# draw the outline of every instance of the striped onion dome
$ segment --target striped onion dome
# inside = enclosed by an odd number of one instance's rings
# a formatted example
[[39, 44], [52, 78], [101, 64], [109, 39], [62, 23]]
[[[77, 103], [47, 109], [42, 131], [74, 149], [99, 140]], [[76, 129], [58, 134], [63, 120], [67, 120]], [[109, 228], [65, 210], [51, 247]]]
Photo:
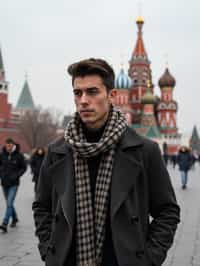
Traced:
[[131, 88], [132, 84], [132, 82], [128, 75], [125, 73], [123, 67], [120, 71], [120, 72], [115, 81], [115, 88], [122, 89], [127, 89]]

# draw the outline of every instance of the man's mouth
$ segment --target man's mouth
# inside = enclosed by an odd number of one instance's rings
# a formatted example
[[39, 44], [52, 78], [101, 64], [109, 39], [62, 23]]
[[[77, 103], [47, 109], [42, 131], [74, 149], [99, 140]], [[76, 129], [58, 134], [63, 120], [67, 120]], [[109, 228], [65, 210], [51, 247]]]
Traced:
[[94, 111], [92, 110], [80, 110], [80, 113], [84, 113], [82, 114], [87, 113], [85, 114], [89, 113], [92, 113]]

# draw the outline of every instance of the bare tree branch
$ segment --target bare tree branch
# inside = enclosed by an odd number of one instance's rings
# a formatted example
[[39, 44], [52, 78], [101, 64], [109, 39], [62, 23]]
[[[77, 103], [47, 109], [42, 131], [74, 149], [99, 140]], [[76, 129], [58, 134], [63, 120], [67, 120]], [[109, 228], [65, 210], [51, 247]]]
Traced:
[[40, 107], [39, 107], [34, 110], [25, 112], [21, 117], [21, 123], [19, 123], [19, 128], [21, 132], [30, 148], [31, 149], [41, 146], [44, 147], [46, 146], [57, 137], [57, 131], [60, 125], [61, 116], [61, 112], [57, 111], [58, 110], [50, 109], [44, 110]]

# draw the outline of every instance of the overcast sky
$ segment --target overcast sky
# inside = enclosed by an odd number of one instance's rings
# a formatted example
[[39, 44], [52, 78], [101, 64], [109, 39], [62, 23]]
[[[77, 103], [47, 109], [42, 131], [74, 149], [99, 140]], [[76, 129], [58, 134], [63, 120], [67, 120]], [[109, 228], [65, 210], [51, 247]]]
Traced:
[[140, 10], [145, 20], [143, 35], [146, 50], [151, 61], [151, 65], [156, 94], [160, 95], [157, 83], [159, 78], [164, 72], [166, 60], [166, 54], [168, 55], [169, 69], [176, 79], [177, 85], [174, 91], [174, 97], [178, 102], [179, 106], [178, 115], [178, 126], [180, 131], [190, 133], [195, 123], [200, 130], [200, 29], [200, 0], [167, 0], [142, 0], [142, 10], [137, 1], [131, 0], [118, 1], [114, 0], [86, 0], [82, 1], [56, 0], [20, 0], [16, 1], [10, 0], [0, 0], [0, 40], [7, 79], [10, 83], [9, 92], [9, 101], [15, 105], [25, 80], [25, 73], [28, 72], [28, 80], [35, 103], [48, 107], [55, 107], [66, 113], [73, 112], [74, 108], [70, 78], [66, 73], [67, 66], [75, 61], [88, 57], [102, 57], [109, 61], [114, 67], [116, 75], [119, 71], [122, 59], [127, 70], [130, 57], [135, 45], [137, 34], [137, 28], [135, 22]]

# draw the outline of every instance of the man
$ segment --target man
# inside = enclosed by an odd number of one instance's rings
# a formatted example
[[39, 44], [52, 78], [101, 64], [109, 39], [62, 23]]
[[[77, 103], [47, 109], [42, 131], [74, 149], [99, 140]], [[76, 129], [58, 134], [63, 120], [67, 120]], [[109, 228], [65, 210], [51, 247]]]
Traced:
[[13, 139], [9, 138], [6, 141], [5, 146], [0, 154], [0, 176], [2, 188], [6, 203], [6, 210], [3, 221], [2, 225], [0, 225], [0, 229], [5, 233], [7, 232], [7, 225], [9, 224], [10, 218], [12, 218], [11, 227], [15, 227], [18, 221], [18, 217], [16, 211], [14, 207], [14, 203], [18, 188], [20, 182], [20, 178], [24, 173], [26, 170], [26, 165], [24, 157], [20, 152], [19, 149], [19, 145], [14, 143]]
[[36, 189], [38, 181], [40, 169], [45, 156], [45, 149], [42, 147], [38, 147], [34, 152], [31, 157], [30, 160], [30, 165], [31, 171], [33, 175], [32, 181], [34, 182], [34, 191], [36, 191]]
[[177, 157], [177, 161], [179, 168], [181, 176], [182, 189], [186, 189], [187, 188], [188, 178], [188, 173], [191, 168], [192, 162], [192, 158], [191, 153], [188, 147], [184, 146], [181, 146], [179, 150], [178, 156]]
[[168, 146], [166, 142], [164, 142], [163, 145], [163, 158], [166, 165], [167, 167], [168, 163], [168, 158], [169, 160], [168, 151]]
[[134, 266], [162, 265], [168, 250], [172, 244], [174, 235], [179, 221], [179, 210], [169, 176], [164, 164], [157, 144], [139, 136], [127, 126], [124, 116], [111, 105], [112, 99], [116, 94], [114, 87], [114, 71], [103, 59], [87, 59], [69, 66], [68, 71], [72, 78], [73, 91], [77, 112], [65, 131], [65, 136], [49, 146], [49, 150], [41, 170], [36, 196], [36, 200], [33, 204], [33, 208], [36, 227], [36, 234], [39, 238], [39, 248], [41, 255], [47, 266]]

